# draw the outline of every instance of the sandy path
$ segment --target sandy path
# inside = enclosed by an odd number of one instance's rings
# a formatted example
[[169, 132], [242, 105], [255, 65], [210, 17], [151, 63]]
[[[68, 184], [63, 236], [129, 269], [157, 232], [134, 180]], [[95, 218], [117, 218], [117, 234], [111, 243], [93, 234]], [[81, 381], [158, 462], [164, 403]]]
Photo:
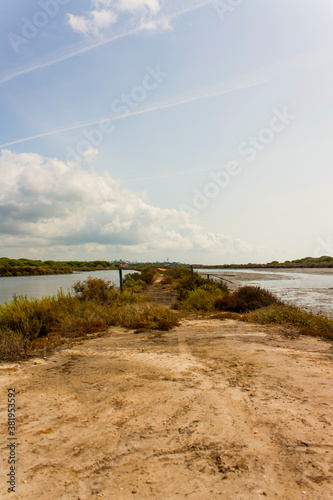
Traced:
[[333, 498], [333, 385], [332, 344], [318, 339], [285, 337], [280, 330], [228, 320], [188, 320], [171, 332], [160, 334], [153, 333], [136, 335], [121, 329], [113, 329], [105, 336], [93, 338], [57, 353], [40, 364], [20, 363], [19, 367], [4, 365], [0, 369], [1, 392], [1, 467], [0, 498], [8, 498], [4, 477], [7, 472], [6, 388], [14, 386], [17, 391], [18, 417], [17, 422], [18, 488], [12, 498], [35, 499], [175, 499], [306, 499], [327, 500]]

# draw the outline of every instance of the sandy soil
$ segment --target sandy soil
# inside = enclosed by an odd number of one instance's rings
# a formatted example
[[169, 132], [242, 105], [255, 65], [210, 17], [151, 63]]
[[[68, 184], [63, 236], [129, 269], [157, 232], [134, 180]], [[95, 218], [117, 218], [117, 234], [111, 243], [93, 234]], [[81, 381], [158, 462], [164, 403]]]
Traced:
[[135, 334], [115, 327], [103, 336], [95, 337], [59, 351], [49, 358], [10, 365], [3, 364], [0, 371], [1, 393], [1, 463], [0, 498], [7, 498], [5, 476], [8, 472], [6, 440], [7, 436], [6, 415], [7, 387], [15, 387], [17, 392], [18, 488], [12, 498], [35, 499], [170, 499], [210, 500], [217, 499], [304, 499], [327, 500], [333, 498], [333, 385], [332, 344], [318, 339], [286, 336], [285, 330], [226, 320], [185, 320], [181, 326], [168, 333]]

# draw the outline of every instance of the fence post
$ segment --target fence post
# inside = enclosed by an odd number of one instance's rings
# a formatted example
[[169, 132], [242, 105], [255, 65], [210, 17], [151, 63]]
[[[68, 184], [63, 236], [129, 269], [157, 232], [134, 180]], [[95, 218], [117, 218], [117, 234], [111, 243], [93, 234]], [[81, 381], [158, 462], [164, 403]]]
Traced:
[[119, 271], [119, 275], [120, 287], [120, 291], [123, 292], [123, 277], [122, 270], [120, 267]]
[[191, 272], [192, 276], [194, 274], [194, 270], [192, 265], [191, 267]]

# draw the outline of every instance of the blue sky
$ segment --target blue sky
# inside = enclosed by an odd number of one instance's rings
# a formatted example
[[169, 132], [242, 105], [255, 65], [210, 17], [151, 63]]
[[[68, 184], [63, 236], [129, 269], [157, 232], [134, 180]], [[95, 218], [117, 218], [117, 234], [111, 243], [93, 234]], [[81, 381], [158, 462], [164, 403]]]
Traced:
[[2, 122], [0, 167], [3, 181], [0, 189], [1, 253], [12, 257], [151, 260], [173, 260], [195, 263], [263, 262], [332, 254], [332, 154], [333, 23], [331, 0], [216, 0], [29, 0], [1, 0], [1, 68], [0, 73]]

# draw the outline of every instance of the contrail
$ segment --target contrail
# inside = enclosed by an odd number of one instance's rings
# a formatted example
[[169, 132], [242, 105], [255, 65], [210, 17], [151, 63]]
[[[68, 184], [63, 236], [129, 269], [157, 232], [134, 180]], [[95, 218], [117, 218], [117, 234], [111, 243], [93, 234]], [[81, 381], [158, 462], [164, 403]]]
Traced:
[[[133, 35], [138, 33], [142, 30], [140, 25], [134, 28], [126, 29], [122, 32], [114, 34], [97, 42], [96, 42], [76, 48], [60, 56], [38, 63], [34, 65], [0, 77], [0, 83], [4, 83], [25, 74], [57, 64], [67, 60], [71, 58], [85, 53], [112, 42], [120, 39], [124, 37]], [[198, 9], [215, 2], [212, 0], [204, 0], [199, 3], [185, 7], [176, 11], [167, 12], [166, 14], [170, 20], [174, 19], [187, 13]]]
[[[278, 62], [259, 71], [248, 74], [244, 78], [227, 82], [217, 86], [198, 89], [190, 93], [180, 95], [170, 100], [129, 112], [126, 117], [134, 116], [162, 110], [171, 108], [202, 100], [211, 98], [257, 86], [267, 83], [276, 77], [286, 72], [297, 69], [310, 69], [320, 64], [333, 60], [333, 50], [326, 50], [318, 52], [312, 52], [299, 56]], [[124, 118], [124, 114], [109, 114], [92, 120], [78, 123], [71, 124], [67, 126], [42, 133], [8, 142], [0, 145], [1, 148], [33, 140], [98, 124], [103, 120], [109, 120], [116, 121]]]

